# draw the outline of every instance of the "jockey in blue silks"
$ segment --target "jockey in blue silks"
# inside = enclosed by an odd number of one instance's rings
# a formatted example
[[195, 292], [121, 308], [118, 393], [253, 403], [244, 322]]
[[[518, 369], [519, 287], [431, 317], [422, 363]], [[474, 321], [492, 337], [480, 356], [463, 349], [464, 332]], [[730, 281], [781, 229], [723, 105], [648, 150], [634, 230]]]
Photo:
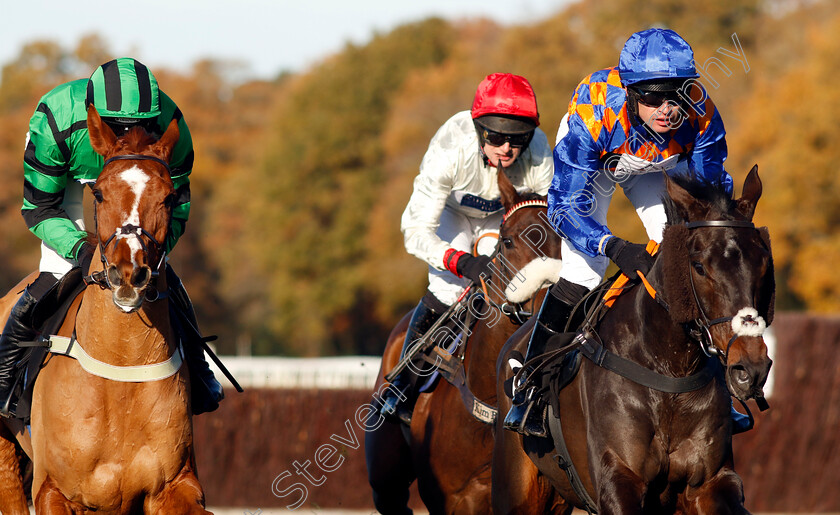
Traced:
[[[637, 278], [637, 270], [647, 273], [654, 259], [645, 251], [645, 245], [632, 243], [613, 235], [606, 224], [607, 211], [613, 193], [619, 184], [636, 209], [650, 239], [660, 243], [666, 219], [662, 198], [666, 195], [663, 171], [669, 174], [693, 173], [732, 192], [732, 179], [723, 167], [727, 152], [723, 122], [713, 102], [699, 83], [692, 50], [689, 44], [674, 31], [655, 28], [635, 33], [626, 42], [621, 52], [618, 66], [597, 71], [584, 78], [577, 87], [559, 127], [553, 155], [555, 172], [548, 196], [550, 221], [563, 238], [561, 252], [563, 263], [559, 278], [545, 298], [526, 351], [526, 361], [545, 352], [548, 337], [564, 330], [573, 306], [591, 289], [599, 284], [611, 259], [628, 277]], [[526, 434], [545, 435], [544, 423], [535, 406], [534, 388], [516, 388], [512, 407], [505, 420], [505, 427]]]

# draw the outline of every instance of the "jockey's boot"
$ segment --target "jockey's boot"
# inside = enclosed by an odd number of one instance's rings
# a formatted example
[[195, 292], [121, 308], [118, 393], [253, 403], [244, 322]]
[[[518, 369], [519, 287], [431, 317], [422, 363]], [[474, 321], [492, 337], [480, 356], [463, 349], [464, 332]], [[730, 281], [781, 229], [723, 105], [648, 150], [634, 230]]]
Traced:
[[38, 301], [31, 293], [29, 287], [27, 287], [11, 311], [0, 338], [0, 416], [7, 417], [14, 417], [18, 401], [16, 397], [19, 393], [13, 391], [16, 377], [16, 366], [20, 361], [27, 349], [19, 345], [23, 342], [34, 341], [37, 335], [36, 331], [32, 328], [34, 308]]
[[[545, 353], [548, 340], [554, 335], [564, 331], [576, 303], [588, 292], [587, 288], [560, 278], [545, 296], [528, 344], [525, 359], [526, 363], [535, 357]], [[524, 434], [543, 437], [547, 436], [541, 402], [536, 399], [536, 386], [514, 385], [514, 394], [511, 407], [504, 420], [504, 428]], [[523, 373], [526, 378], [528, 372]]]
[[[428, 377], [428, 375], [419, 375], [410, 367], [405, 367], [397, 376], [388, 388], [382, 394], [380, 413], [391, 421], [400, 421], [410, 426], [414, 406], [418, 397], [421, 384], [421, 377]], [[421, 299], [411, 318], [401, 352], [401, 361], [414, 343], [425, 334], [438, 319], [442, 315], [435, 311]], [[419, 360], [420, 354], [414, 361], [425, 373], [432, 365]]]
[[191, 378], [191, 412], [195, 415], [216, 410], [224, 396], [223, 388], [214, 376], [205, 357], [204, 346], [191, 301], [182, 283], [168, 264], [166, 268], [167, 282], [170, 292], [170, 300], [176, 304], [174, 311], [176, 318], [176, 330], [182, 337], [182, 347]]
[[741, 413], [735, 409], [734, 405], [732, 405], [731, 410], [731, 416], [733, 423], [733, 429], [732, 433], [733, 435], [745, 432], [751, 430], [753, 427], [753, 422], [751, 418], [747, 415]]

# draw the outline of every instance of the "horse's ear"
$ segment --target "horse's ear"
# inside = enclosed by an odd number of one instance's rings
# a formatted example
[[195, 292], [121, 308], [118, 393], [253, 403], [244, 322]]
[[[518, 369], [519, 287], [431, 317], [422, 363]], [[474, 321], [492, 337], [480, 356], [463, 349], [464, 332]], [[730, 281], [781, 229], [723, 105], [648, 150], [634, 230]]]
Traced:
[[503, 167], [498, 167], [497, 180], [501, 196], [501, 200], [505, 210], [509, 210], [514, 205], [521, 201], [522, 198], [517, 191], [505, 173]]
[[756, 163], [751, 170], [745, 180], [741, 198], [737, 200], [737, 210], [749, 220], [752, 220], [756, 205], [762, 193], [762, 183], [758, 174], [758, 167]]
[[87, 124], [90, 142], [92, 147], [96, 152], [104, 157], [115, 145], [117, 138], [112, 129], [106, 124], [102, 120], [95, 107], [91, 104], [88, 108], [87, 113]]
[[667, 193], [672, 200], [678, 214], [683, 221], [690, 221], [703, 220], [707, 214], [708, 210], [707, 206], [697, 199], [687, 190], [681, 186], [664, 172], [663, 173], [665, 180]]
[[155, 152], [168, 162], [170, 159], [174, 148], [179, 139], [180, 135], [177, 119], [173, 119], [169, 124], [166, 131], [154, 146]]

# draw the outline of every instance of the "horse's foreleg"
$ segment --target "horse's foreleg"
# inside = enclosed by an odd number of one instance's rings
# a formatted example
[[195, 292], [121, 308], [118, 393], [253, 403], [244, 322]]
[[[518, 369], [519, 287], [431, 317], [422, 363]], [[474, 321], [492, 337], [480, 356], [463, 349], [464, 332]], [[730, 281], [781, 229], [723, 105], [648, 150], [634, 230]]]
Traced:
[[597, 483], [597, 496], [595, 500], [599, 505], [599, 513], [603, 515], [640, 513], [644, 511], [643, 503], [646, 487], [645, 482], [619, 458], [612, 451], [606, 451], [600, 462], [600, 470], [596, 471]]
[[369, 483], [371, 487], [375, 506], [380, 513], [399, 514], [412, 513], [408, 506], [410, 484], [415, 480], [415, 473], [409, 448], [406, 442], [399, 424], [385, 421], [380, 427], [365, 433], [365, 451]]
[[205, 507], [204, 492], [191, 466], [186, 464], [180, 474], [157, 495], [147, 498], [144, 508], [145, 513], [153, 514], [164, 513], [176, 515], [186, 514], [213, 515]]
[[0, 512], [13, 515], [20, 514], [29, 514], [28, 506], [21, 475], [19, 457], [13, 435], [4, 424], [0, 421]]
[[684, 510], [686, 514], [704, 515], [709, 514], [749, 514], [744, 505], [744, 497], [742, 481], [735, 471], [724, 467], [711, 480], [696, 488], [689, 487], [685, 494]]
[[[540, 476], [538, 469], [523, 450], [520, 436], [501, 427], [501, 423], [497, 423], [497, 430], [493, 455], [491, 496], [494, 513], [524, 515], [550, 513], [568, 513], [573, 508], [560, 498], [545, 477]], [[501, 406], [498, 413], [504, 413]]]

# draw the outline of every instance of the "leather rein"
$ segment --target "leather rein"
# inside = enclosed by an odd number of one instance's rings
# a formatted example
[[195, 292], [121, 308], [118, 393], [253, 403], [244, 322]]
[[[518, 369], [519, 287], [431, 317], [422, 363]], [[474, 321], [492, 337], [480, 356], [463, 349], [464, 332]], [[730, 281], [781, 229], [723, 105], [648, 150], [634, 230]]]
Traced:
[[[635, 382], [653, 389], [670, 393], [682, 393], [698, 389], [708, 383], [714, 377], [716, 366], [713, 360], [707, 360], [706, 365], [698, 372], [690, 376], [678, 378], [662, 375], [610, 352], [598, 340], [593, 325], [588, 323], [590, 329], [578, 335], [575, 339], [580, 345], [581, 353], [596, 364]], [[724, 366], [728, 352], [735, 340], [740, 336], [736, 333], [730, 338], [725, 352], [714, 346], [710, 330], [714, 325], [731, 322], [734, 316], [728, 316], [711, 319], [707, 316], [699, 297], [692, 275], [689, 273], [691, 291], [700, 316], [691, 322], [695, 327], [688, 329], [689, 336], [697, 342], [707, 357], [717, 357]], [[752, 222], [740, 221], [715, 220], [685, 223], [688, 229], [707, 228], [756, 228]], [[649, 283], [643, 274], [638, 273], [650, 295], [664, 308], [668, 311], [668, 305]]]

